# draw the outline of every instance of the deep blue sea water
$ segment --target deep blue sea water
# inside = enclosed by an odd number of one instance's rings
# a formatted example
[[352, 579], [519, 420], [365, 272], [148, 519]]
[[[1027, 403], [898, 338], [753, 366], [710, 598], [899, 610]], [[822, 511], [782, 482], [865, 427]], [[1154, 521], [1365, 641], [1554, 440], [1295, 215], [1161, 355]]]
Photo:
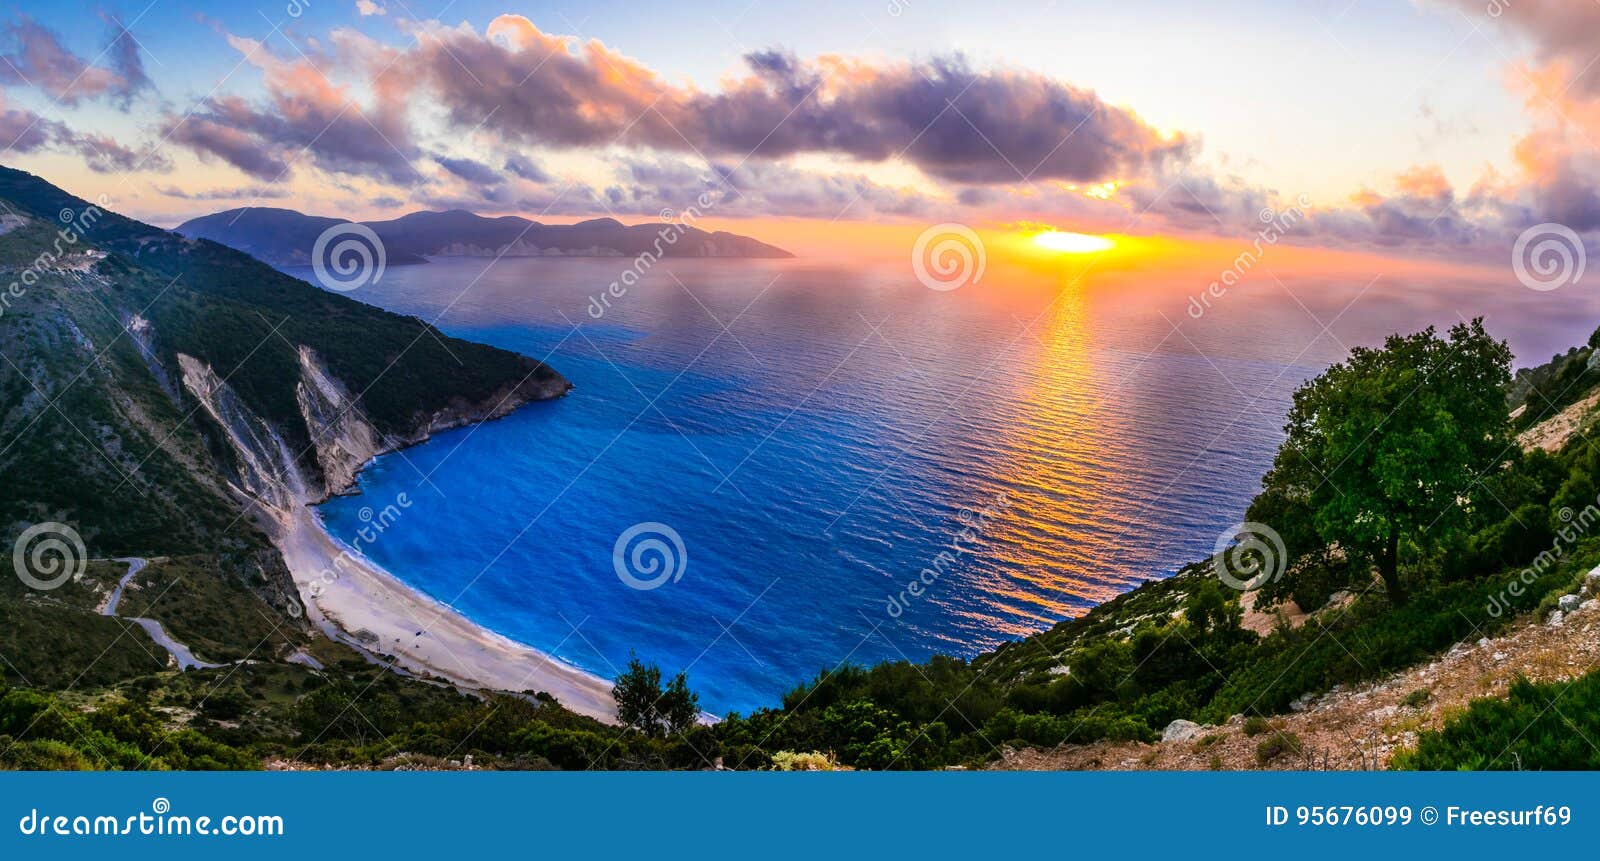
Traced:
[[[1386, 332], [1474, 313], [1498, 291], [1443, 300], [1420, 285], [1353, 278], [1241, 285], [1196, 320], [1184, 308], [1210, 277], [1114, 273], [1073, 284], [1049, 269], [990, 270], [981, 283], [944, 293], [923, 288], [906, 265], [811, 261], [681, 261], [659, 264], [596, 320], [589, 306], [628, 264], [604, 259], [456, 260], [393, 268], [353, 297], [435, 322], [449, 333], [543, 358], [577, 385], [572, 394], [380, 459], [361, 476], [362, 496], [335, 499], [321, 508], [330, 530], [352, 542], [364, 515], [406, 493], [413, 505], [364, 552], [401, 579], [492, 629], [609, 678], [635, 653], [671, 673], [685, 668], [706, 709], [719, 714], [772, 705], [799, 683], [837, 665], [977, 652], [1035, 631], [1210, 553], [1219, 534], [1239, 521], [1279, 440], [1291, 389], [1356, 343], [1373, 344]], [[614, 569], [617, 538], [639, 523], [663, 523], [681, 538], [687, 559], [679, 577], [649, 591], [630, 587]], [[1583, 339], [1583, 327], [1528, 313], [1512, 344], [1531, 353]], [[889, 605], [925, 567], [939, 571], [922, 596]]]

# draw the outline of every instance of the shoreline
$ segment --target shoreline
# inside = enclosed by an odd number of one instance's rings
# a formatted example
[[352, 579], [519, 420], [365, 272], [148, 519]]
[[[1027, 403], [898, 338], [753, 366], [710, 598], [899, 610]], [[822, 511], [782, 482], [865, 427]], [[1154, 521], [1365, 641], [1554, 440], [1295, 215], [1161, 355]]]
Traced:
[[531, 690], [552, 694], [566, 709], [610, 723], [616, 723], [615, 704], [610, 693], [612, 683], [479, 625], [456, 610], [416, 590], [331, 535], [311, 505], [299, 505], [285, 517], [279, 548], [311, 620], [327, 636], [372, 656], [393, 656], [395, 665], [418, 675], [441, 677], [468, 689], [516, 693]]

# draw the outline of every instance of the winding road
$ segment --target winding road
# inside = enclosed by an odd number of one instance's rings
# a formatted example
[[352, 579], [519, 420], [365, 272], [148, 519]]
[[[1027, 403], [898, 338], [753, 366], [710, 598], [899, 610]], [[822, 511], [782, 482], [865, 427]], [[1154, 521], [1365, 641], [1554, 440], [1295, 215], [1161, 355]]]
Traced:
[[204, 662], [195, 657], [187, 646], [171, 637], [158, 621], [141, 617], [118, 617], [116, 611], [126, 587], [136, 575], [148, 565], [148, 559], [133, 557], [116, 559], [129, 565], [129, 570], [119, 581], [101, 611], [101, 615], [109, 617], [126, 618], [142, 627], [155, 643], [165, 648], [182, 672], [191, 669], [216, 668], [224, 665]]

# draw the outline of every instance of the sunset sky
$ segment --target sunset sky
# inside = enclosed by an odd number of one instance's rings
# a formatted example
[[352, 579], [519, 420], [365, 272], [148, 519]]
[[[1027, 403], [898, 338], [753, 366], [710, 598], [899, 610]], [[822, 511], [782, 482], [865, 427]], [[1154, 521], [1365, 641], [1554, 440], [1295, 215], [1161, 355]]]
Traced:
[[712, 195], [708, 223], [810, 248], [871, 221], [882, 231], [952, 219], [992, 229], [1027, 223], [1097, 234], [1249, 236], [1272, 210], [1305, 205], [1293, 242], [1365, 252], [1454, 258], [1503, 256], [1519, 232], [1542, 221], [1563, 224], [1595, 244], [1600, 216], [1600, 3], [1593, 0], [1481, 0], [971, 3], [906, 0], [789, 3], [711, 2], [692, 12], [677, 4], [281, 0], [241, 4], [167, 0], [108, 3], [97, 21], [55, 4], [25, 0], [0, 25], [0, 161], [35, 172], [86, 198], [104, 194], [114, 208], [165, 226], [231, 206], [266, 205], [365, 219], [450, 207], [560, 221], [598, 215], [645, 221]]

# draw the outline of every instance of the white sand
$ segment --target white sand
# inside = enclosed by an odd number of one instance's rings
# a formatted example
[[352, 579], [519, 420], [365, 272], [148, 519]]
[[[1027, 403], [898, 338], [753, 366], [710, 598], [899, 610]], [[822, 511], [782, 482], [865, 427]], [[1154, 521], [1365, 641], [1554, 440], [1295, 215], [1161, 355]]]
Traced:
[[313, 621], [319, 623], [330, 636], [366, 651], [394, 656], [400, 666], [415, 673], [434, 675], [473, 689], [519, 692], [533, 690], [549, 693], [568, 709], [609, 722], [616, 722], [611, 683], [479, 626], [456, 611], [406, 586], [380, 567], [343, 546], [326, 531], [314, 511], [302, 505], [290, 517], [279, 545]]

